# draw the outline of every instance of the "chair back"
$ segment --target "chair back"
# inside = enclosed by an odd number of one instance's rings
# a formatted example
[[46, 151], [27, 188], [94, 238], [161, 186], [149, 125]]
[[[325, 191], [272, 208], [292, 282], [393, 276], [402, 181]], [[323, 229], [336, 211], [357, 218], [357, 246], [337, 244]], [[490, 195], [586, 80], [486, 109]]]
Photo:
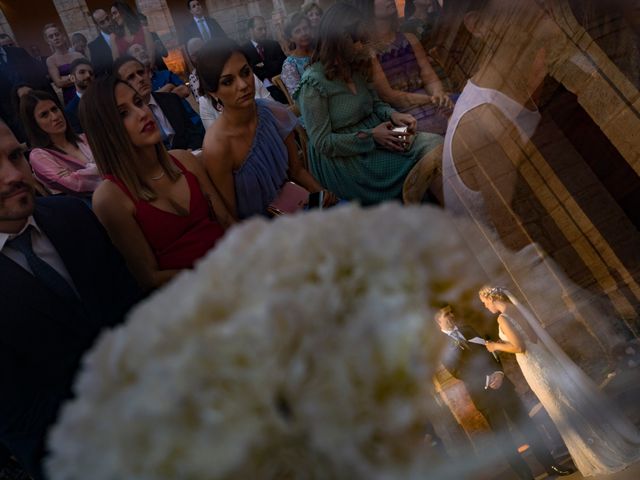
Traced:
[[287, 101], [290, 106], [295, 106], [295, 103], [290, 93], [281, 78], [281, 75], [277, 75], [272, 78], [272, 83], [276, 86], [283, 92], [286, 97]]

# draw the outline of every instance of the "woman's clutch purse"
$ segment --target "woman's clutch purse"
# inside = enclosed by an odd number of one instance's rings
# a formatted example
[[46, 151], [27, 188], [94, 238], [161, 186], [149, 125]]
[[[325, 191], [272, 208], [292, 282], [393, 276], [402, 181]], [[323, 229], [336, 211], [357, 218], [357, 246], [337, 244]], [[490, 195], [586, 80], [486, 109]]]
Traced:
[[283, 185], [275, 199], [271, 202], [267, 208], [267, 210], [271, 215], [276, 216], [293, 213], [304, 208], [308, 204], [309, 192], [302, 187], [292, 182], [288, 181]]

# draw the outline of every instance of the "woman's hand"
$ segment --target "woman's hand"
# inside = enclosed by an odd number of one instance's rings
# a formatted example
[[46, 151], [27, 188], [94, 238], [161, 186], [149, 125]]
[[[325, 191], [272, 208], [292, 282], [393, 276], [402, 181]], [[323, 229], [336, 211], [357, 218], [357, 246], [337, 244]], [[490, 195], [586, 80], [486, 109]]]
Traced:
[[415, 133], [417, 125], [417, 121], [412, 115], [398, 112], [394, 112], [391, 116], [391, 122], [396, 126], [408, 126], [408, 133]]
[[323, 208], [326, 208], [335, 205], [339, 200], [337, 196], [333, 193], [328, 190], [325, 189], [324, 192]]
[[443, 92], [439, 92], [431, 95], [432, 103], [435, 106], [449, 109], [453, 108], [454, 104], [447, 94]]
[[494, 352], [497, 351], [498, 344], [496, 343], [498, 342], [493, 342], [487, 341], [485, 345], [487, 350], [490, 352]]
[[385, 122], [380, 124], [372, 130], [372, 135], [375, 142], [382, 147], [391, 151], [404, 152], [407, 134], [406, 132], [397, 132], [393, 131], [394, 125], [390, 122]]

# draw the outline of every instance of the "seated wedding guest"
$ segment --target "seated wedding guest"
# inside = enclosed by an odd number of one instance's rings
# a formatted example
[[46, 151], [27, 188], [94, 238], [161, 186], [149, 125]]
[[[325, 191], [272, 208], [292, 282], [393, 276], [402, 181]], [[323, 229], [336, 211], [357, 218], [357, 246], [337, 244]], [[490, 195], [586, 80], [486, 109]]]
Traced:
[[127, 82], [140, 93], [144, 101], [150, 108], [158, 124], [164, 143], [167, 148], [195, 150], [201, 148], [204, 135], [204, 129], [201, 123], [194, 124], [190, 118], [179, 97], [173, 93], [159, 92], [152, 92], [151, 75], [141, 62], [130, 56], [126, 56], [118, 59], [114, 64], [114, 73], [121, 79]]
[[447, 306], [438, 311], [434, 319], [446, 340], [440, 356], [443, 365], [450, 374], [463, 382], [475, 406], [485, 419], [496, 436], [497, 444], [514, 472], [521, 480], [533, 480], [533, 475], [530, 467], [520, 454], [510, 432], [510, 425], [516, 427], [530, 446], [535, 457], [551, 477], [568, 475], [576, 471], [557, 464], [545, 444], [540, 432], [529, 416], [526, 406], [518, 396], [513, 384], [505, 375], [499, 357], [489, 354], [483, 343], [483, 339], [474, 328], [457, 321], [451, 307]]
[[285, 95], [278, 87], [272, 84], [272, 79], [281, 73], [283, 63], [286, 57], [283, 52], [280, 44], [276, 41], [267, 38], [267, 28], [266, 23], [263, 17], [258, 16], [250, 18], [247, 24], [251, 40], [242, 46], [245, 55], [249, 60], [251, 68], [256, 75], [264, 84], [271, 94], [274, 99], [282, 103], [288, 103]]
[[179, 96], [182, 100], [182, 104], [188, 115], [194, 125], [201, 125], [201, 120], [199, 115], [191, 106], [187, 99], [190, 94], [189, 87], [174, 73], [168, 69], [160, 70], [153, 64], [144, 47], [138, 44], [134, 44], [128, 50], [128, 54], [142, 63], [151, 75], [152, 90], [155, 92], [161, 92], [172, 93]]
[[422, 46], [415, 36], [409, 33], [402, 33], [397, 30], [398, 22], [397, 9], [394, 0], [362, 0], [354, 2], [361, 7], [362, 13], [373, 28], [372, 33], [376, 40], [374, 48], [376, 55], [373, 65], [373, 83], [381, 99], [400, 111], [414, 116], [418, 123], [417, 130], [444, 135], [453, 104], [445, 92], [442, 83], [431, 66]]
[[77, 32], [72, 34], [71, 39], [71, 47], [70, 51], [74, 51], [84, 56], [85, 58], [90, 59], [90, 52], [88, 48], [88, 42], [86, 37], [81, 32]]
[[122, 56], [127, 55], [127, 50], [134, 44], [144, 45], [150, 58], [155, 59], [155, 53], [153, 40], [148, 29], [141, 24], [138, 14], [128, 4], [120, 0], [118, 0], [113, 3], [110, 11], [113, 23], [113, 29], [110, 35], [110, 43], [113, 59], [116, 60]]
[[112, 70], [113, 58], [111, 47], [111, 38], [110, 36], [113, 31], [114, 26], [110, 16], [104, 9], [97, 9], [92, 14], [92, 18], [98, 30], [98, 34], [96, 38], [90, 42], [88, 46], [91, 56], [91, 60], [94, 67], [94, 72], [96, 76], [100, 76], [104, 74], [110, 74]]
[[151, 74], [152, 90], [162, 92], [170, 92], [175, 94], [182, 98], [187, 98], [189, 95], [189, 89], [178, 75], [167, 69], [163, 70], [159, 70], [153, 65], [149, 56], [144, 46], [139, 44], [134, 44], [127, 50], [127, 54], [133, 57], [145, 66]]
[[[400, 198], [404, 180], [413, 165], [442, 143], [441, 136], [425, 133], [413, 134], [417, 121], [410, 115], [398, 112], [380, 100], [367, 81], [371, 58], [368, 48], [361, 41], [363, 27], [359, 11], [349, 4], [335, 3], [325, 13], [320, 28], [320, 35], [311, 66], [306, 70], [294, 98], [298, 103], [309, 138], [309, 161], [312, 173], [323, 185], [345, 200], [357, 200], [367, 205]], [[393, 131], [393, 127], [407, 127], [408, 132]]]
[[206, 11], [204, 7], [204, 1], [196, 0], [187, 0], [187, 6], [192, 17], [182, 32], [182, 43], [186, 44], [191, 38], [201, 38], [204, 42], [212, 38], [227, 37], [226, 33], [214, 18], [206, 16]]
[[[197, 72], [198, 54], [204, 43], [201, 38], [191, 38], [187, 45], [187, 51], [194, 68], [190, 74], [189, 79], [189, 86], [199, 104], [200, 117], [205, 129], [208, 129], [211, 124], [219, 117], [222, 110], [222, 106], [218, 104], [214, 106], [212, 98], [204, 92], [200, 85], [199, 76]], [[255, 98], [259, 98], [272, 100], [271, 95], [254, 73], [255, 89], [256, 91]]]
[[94, 78], [92, 63], [84, 58], [80, 58], [73, 61], [70, 68], [70, 76], [76, 88], [75, 98], [70, 101], [65, 108], [65, 115], [73, 131], [79, 134], [84, 132], [78, 118], [78, 108], [81, 97], [88, 87]]
[[[203, 157], [208, 174], [220, 192], [235, 218], [244, 219], [254, 215], [266, 215], [268, 207], [288, 179], [313, 192], [322, 191], [323, 187], [303, 166], [299, 159], [293, 131], [298, 119], [285, 107], [275, 102], [255, 99], [254, 77], [248, 59], [241, 48], [231, 40], [207, 42], [200, 52], [198, 66], [202, 87], [215, 102], [224, 106], [219, 119], [207, 131], [203, 147]], [[335, 196], [325, 190], [325, 206], [333, 204], [337, 201]]]
[[55, 98], [46, 92], [32, 91], [22, 97], [20, 101], [20, 116], [28, 137], [29, 146], [33, 149], [29, 155], [29, 161], [36, 176], [52, 194], [68, 194], [82, 197], [88, 200], [102, 179], [94, 162], [93, 155], [84, 135], [78, 135], [72, 130]]
[[304, 71], [310, 63], [313, 50], [313, 40], [311, 34], [310, 24], [308, 18], [301, 13], [295, 13], [285, 25], [284, 34], [287, 41], [291, 44], [290, 49], [290, 53], [284, 61], [282, 68], [281, 78], [291, 95], [297, 88]]
[[442, 14], [442, 8], [437, 0], [415, 0], [410, 12], [407, 11], [408, 1], [405, 5], [405, 10], [404, 21], [400, 27], [402, 31], [413, 34], [423, 46], [429, 42], [438, 21]]
[[192, 67], [193, 67], [189, 74], [189, 87], [193, 96], [193, 98], [197, 100], [200, 95], [198, 92], [200, 88], [199, 84], [199, 80], [197, 72], [197, 56], [199, 51], [205, 42], [199, 37], [189, 39], [186, 45], [187, 54], [189, 58]]
[[305, 1], [301, 8], [301, 12], [309, 19], [311, 30], [312, 36], [316, 41], [318, 37], [319, 28], [322, 18], [323, 14], [323, 10], [316, 2], [312, 1]]
[[162, 134], [147, 103], [131, 85], [120, 79], [105, 78], [97, 80], [86, 92], [80, 107], [80, 118], [89, 134], [89, 141], [105, 180], [93, 195], [94, 211], [107, 230], [113, 242], [123, 255], [129, 267], [141, 286], [148, 289], [155, 288], [167, 282], [182, 270], [192, 268], [195, 261], [204, 256], [220, 239], [233, 220], [220, 196], [197, 159], [189, 151], [175, 150], [168, 153], [162, 143]]
[[83, 55], [74, 51], [70, 52], [67, 38], [56, 24], [50, 23], [43, 28], [44, 37], [54, 53], [46, 59], [46, 63], [50, 77], [54, 84], [62, 90], [65, 105], [73, 99], [75, 94], [75, 88], [70, 77], [70, 66], [73, 61], [79, 58], [83, 58]]
[[100, 224], [90, 210], [78, 199], [66, 197], [35, 198], [34, 181], [22, 148], [5, 124], [0, 122], [0, 260], [2, 303], [0, 350], [0, 443], [14, 455], [33, 480], [45, 480], [42, 465], [48, 431], [58, 416], [61, 405], [72, 397], [72, 385], [82, 358], [102, 331], [120, 323], [129, 309], [141, 296], [131, 275]]

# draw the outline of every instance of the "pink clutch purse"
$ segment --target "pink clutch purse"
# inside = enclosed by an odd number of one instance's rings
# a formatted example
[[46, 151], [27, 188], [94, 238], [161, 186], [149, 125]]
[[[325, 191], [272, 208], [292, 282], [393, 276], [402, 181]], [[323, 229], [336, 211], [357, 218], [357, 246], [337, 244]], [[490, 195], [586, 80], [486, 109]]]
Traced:
[[280, 190], [277, 196], [270, 204], [267, 209], [270, 214], [276, 216], [293, 213], [305, 207], [308, 203], [309, 193], [306, 189], [292, 182], [286, 182]]

